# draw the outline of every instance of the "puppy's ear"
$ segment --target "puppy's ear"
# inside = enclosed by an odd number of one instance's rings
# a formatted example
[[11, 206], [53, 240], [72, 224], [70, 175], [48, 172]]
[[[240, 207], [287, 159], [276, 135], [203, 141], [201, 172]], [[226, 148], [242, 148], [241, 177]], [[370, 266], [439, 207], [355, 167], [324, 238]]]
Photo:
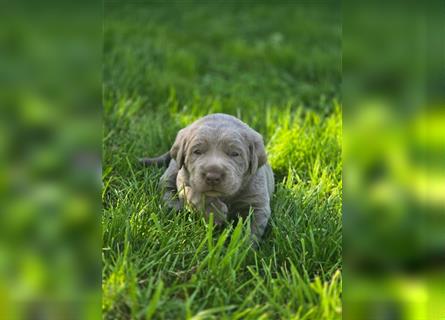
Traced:
[[170, 156], [177, 162], [178, 168], [181, 168], [185, 162], [185, 158], [188, 132], [188, 128], [184, 128], [179, 131], [177, 135], [174, 143], [171, 149], [170, 150]]
[[263, 165], [267, 162], [267, 157], [263, 140], [262, 136], [258, 133], [256, 131], [252, 130], [249, 141], [250, 160], [249, 163], [249, 174], [253, 174]]

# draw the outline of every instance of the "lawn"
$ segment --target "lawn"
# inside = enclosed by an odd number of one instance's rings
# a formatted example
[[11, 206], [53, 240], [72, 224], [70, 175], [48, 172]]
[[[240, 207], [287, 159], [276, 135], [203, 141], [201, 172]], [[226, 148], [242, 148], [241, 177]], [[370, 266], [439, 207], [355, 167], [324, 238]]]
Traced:
[[[103, 310], [105, 319], [341, 319], [342, 219], [341, 103], [340, 96], [341, 66], [341, 33], [339, 4], [332, 2], [298, 5], [287, 2], [273, 6], [263, 2], [229, 3], [217, 2], [124, 3], [105, 1], [104, 55], [103, 212], [102, 217], [103, 239]], [[201, 116], [216, 112], [223, 112], [237, 116], [263, 135], [276, 180], [276, 190], [272, 203], [272, 219], [258, 251], [249, 248], [249, 221], [240, 221], [222, 230], [215, 228], [197, 213], [169, 211], [162, 202], [158, 184], [163, 169], [140, 167], [137, 157], [157, 155], [169, 150], [178, 130]]]

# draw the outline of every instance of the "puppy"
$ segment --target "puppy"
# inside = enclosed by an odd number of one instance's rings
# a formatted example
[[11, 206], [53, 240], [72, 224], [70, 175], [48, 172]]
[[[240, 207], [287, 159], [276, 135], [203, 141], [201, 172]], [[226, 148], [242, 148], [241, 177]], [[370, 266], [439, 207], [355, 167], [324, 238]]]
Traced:
[[215, 222], [220, 224], [227, 218], [237, 215], [244, 217], [248, 216], [249, 210], [253, 210], [251, 225], [251, 238], [257, 244], [264, 232], [271, 214], [270, 202], [274, 189], [274, 179], [272, 170], [268, 163], [263, 140], [261, 135], [240, 120], [232, 116], [224, 114], [211, 114], [196, 121], [178, 132], [174, 143], [169, 152], [157, 158], [145, 158], [140, 161], [147, 165], [168, 165], [167, 169], [161, 178], [160, 182], [165, 191], [163, 198], [169, 207], [177, 209], [189, 205], [196, 209], [204, 211], [207, 217], [210, 212], [215, 213]]

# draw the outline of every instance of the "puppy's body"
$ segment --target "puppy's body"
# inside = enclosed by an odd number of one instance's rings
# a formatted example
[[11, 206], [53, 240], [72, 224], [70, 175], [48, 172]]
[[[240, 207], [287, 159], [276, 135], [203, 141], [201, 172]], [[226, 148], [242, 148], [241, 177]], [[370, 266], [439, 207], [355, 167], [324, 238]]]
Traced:
[[[180, 130], [170, 151], [171, 159], [167, 169], [161, 178], [161, 185], [165, 190], [164, 199], [170, 207], [181, 209], [186, 202], [197, 203], [205, 203], [197, 208], [210, 213], [212, 207], [230, 216], [235, 215], [247, 216], [251, 208], [253, 212], [251, 230], [252, 238], [256, 241], [260, 239], [266, 227], [271, 213], [270, 202], [274, 189], [274, 181], [272, 169], [268, 164], [262, 136], [235, 117], [223, 114], [212, 114], [199, 119], [184, 129]], [[144, 159], [144, 163], [154, 164], [152, 159]], [[157, 158], [162, 160], [169, 159], [166, 155]]]

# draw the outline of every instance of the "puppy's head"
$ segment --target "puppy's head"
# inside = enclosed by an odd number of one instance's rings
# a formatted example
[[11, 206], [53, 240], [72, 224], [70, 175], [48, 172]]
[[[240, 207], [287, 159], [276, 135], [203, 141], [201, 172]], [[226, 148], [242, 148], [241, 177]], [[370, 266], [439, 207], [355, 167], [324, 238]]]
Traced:
[[192, 189], [210, 196], [231, 196], [238, 192], [243, 185], [267, 160], [263, 140], [261, 135], [234, 117], [223, 115], [210, 115], [181, 130], [178, 134], [174, 144], [170, 151], [171, 156], [177, 161], [179, 168], [184, 167], [189, 173], [189, 183]]

